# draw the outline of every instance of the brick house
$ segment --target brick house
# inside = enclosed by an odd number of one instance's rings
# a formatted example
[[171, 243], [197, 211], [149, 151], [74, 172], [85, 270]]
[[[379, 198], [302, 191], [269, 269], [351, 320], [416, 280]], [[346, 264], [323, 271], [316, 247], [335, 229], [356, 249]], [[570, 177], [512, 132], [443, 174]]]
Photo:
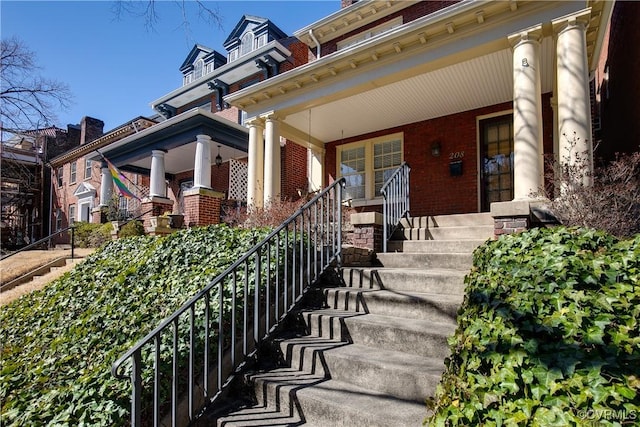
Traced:
[[80, 126], [68, 125], [66, 129], [51, 126], [44, 128], [21, 131], [2, 129], [3, 140], [0, 148], [1, 196], [1, 233], [3, 250], [13, 250], [34, 242], [50, 234], [51, 190], [51, 177], [49, 160], [63, 152], [72, 149], [80, 144], [81, 132]]
[[[240, 20], [225, 42], [226, 56], [199, 44], [193, 47], [182, 64], [183, 86], [151, 102], [158, 114], [153, 125], [105, 145], [100, 151], [122, 170], [148, 177], [149, 193], [140, 209], [183, 212], [187, 224], [197, 225], [218, 222], [220, 207], [230, 198], [260, 207], [277, 197], [295, 198], [301, 193], [316, 191], [339, 177], [346, 178], [350, 205], [361, 211], [381, 211], [380, 188], [388, 176], [405, 161], [410, 167], [411, 215], [418, 216], [492, 211], [498, 228], [501, 218], [535, 220], [539, 200], [531, 195], [544, 185], [544, 155], [563, 160], [573, 139], [579, 142], [572, 152], [592, 150], [596, 136], [615, 149], [617, 140], [592, 124], [601, 117], [594, 94], [605, 83], [595, 78], [605, 59], [609, 68], [617, 64], [611, 48], [605, 50], [614, 1], [403, 1], [399, 2], [342, 0], [342, 9], [288, 36], [267, 19], [246, 15]], [[602, 104], [602, 123], [614, 119], [613, 108], [619, 97]], [[94, 188], [109, 188], [110, 176], [104, 167], [101, 182]], [[97, 163], [101, 156], [95, 152], [86, 156]], [[611, 26], [610, 32], [620, 37], [620, 28]]]
[[[309, 172], [319, 187], [344, 176], [352, 205], [364, 210], [380, 210], [381, 197], [378, 191], [389, 175], [406, 160], [411, 168], [411, 215], [419, 216], [493, 211], [496, 217], [530, 216], [538, 200], [531, 195], [544, 185], [543, 155], [553, 155], [562, 161], [574, 136], [579, 145], [571, 152], [592, 150], [591, 77], [598, 64], [613, 2], [515, 1], [508, 2], [444, 1], [361, 2], [342, 1], [342, 9], [294, 33], [316, 53], [316, 59], [300, 67], [226, 96], [225, 101], [245, 112], [250, 130], [249, 146], [262, 146], [261, 134], [265, 131], [265, 153], [269, 152], [269, 139], [298, 134], [298, 143], [312, 145], [319, 157]], [[268, 167], [269, 156], [258, 154], [252, 157], [250, 147], [249, 168], [265, 169], [265, 181], [279, 182], [279, 171]], [[249, 194], [259, 193], [257, 182], [249, 182]], [[267, 169], [275, 175], [267, 179]]]

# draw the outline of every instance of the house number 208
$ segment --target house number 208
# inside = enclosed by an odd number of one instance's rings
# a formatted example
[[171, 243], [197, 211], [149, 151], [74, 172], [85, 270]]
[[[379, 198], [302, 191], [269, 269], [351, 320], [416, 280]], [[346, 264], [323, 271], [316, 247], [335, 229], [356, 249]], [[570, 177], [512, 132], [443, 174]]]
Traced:
[[464, 156], [464, 151], [458, 151], [456, 152], [451, 152], [449, 155], [449, 159], [451, 160], [458, 159], [462, 159]]

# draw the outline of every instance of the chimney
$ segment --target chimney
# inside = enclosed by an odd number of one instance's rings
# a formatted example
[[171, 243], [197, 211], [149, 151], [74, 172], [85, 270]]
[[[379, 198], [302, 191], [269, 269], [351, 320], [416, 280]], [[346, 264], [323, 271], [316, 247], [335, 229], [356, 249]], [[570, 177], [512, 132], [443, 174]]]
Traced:
[[81, 126], [80, 145], [83, 145], [96, 139], [103, 135], [104, 122], [101, 120], [86, 116], [81, 119]]
[[343, 9], [352, 5], [358, 2], [358, 0], [341, 0], [341, 8]]

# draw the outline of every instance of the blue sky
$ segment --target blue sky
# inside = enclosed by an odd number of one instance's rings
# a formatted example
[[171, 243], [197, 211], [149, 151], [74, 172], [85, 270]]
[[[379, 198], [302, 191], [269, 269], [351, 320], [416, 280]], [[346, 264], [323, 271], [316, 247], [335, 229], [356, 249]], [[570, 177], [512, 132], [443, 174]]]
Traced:
[[[36, 63], [42, 67], [41, 73], [44, 77], [58, 80], [69, 85], [74, 97], [74, 103], [68, 111], [58, 111], [56, 125], [66, 129], [66, 124], [78, 124], [83, 116], [95, 117], [105, 122], [105, 132], [135, 117], [153, 115], [149, 103], [178, 87], [183, 83], [179, 67], [194, 44], [202, 44], [225, 54], [222, 43], [244, 14], [268, 18], [287, 34], [292, 35], [296, 31], [340, 9], [340, 0], [241, 1], [235, 0], [205, 2], [211, 9], [217, 9], [222, 20], [222, 28], [207, 23], [198, 17], [196, 3], [186, 0], [186, 9], [189, 29], [183, 28], [181, 1], [155, 0], [159, 20], [152, 29], [147, 29], [144, 18], [130, 14], [123, 15], [118, 21], [113, 10], [115, 1], [12, 1], [0, 0], [0, 28], [2, 39], [17, 35], [36, 56]], [[137, 6], [144, 6], [148, 3], [141, 0]]]

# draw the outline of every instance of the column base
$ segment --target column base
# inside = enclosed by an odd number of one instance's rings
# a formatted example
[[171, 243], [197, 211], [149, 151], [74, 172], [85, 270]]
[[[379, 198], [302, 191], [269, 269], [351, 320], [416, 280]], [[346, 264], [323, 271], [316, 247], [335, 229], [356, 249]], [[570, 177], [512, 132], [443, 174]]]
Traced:
[[151, 196], [143, 199], [141, 204], [140, 209], [143, 214], [141, 218], [146, 231], [146, 229], [152, 226], [150, 218], [159, 216], [167, 212], [171, 213], [173, 210], [173, 201], [167, 198], [155, 196]]
[[184, 192], [184, 220], [188, 227], [197, 226], [203, 226], [220, 223], [221, 203], [224, 198], [224, 194], [207, 188], [200, 187], [188, 190]]

